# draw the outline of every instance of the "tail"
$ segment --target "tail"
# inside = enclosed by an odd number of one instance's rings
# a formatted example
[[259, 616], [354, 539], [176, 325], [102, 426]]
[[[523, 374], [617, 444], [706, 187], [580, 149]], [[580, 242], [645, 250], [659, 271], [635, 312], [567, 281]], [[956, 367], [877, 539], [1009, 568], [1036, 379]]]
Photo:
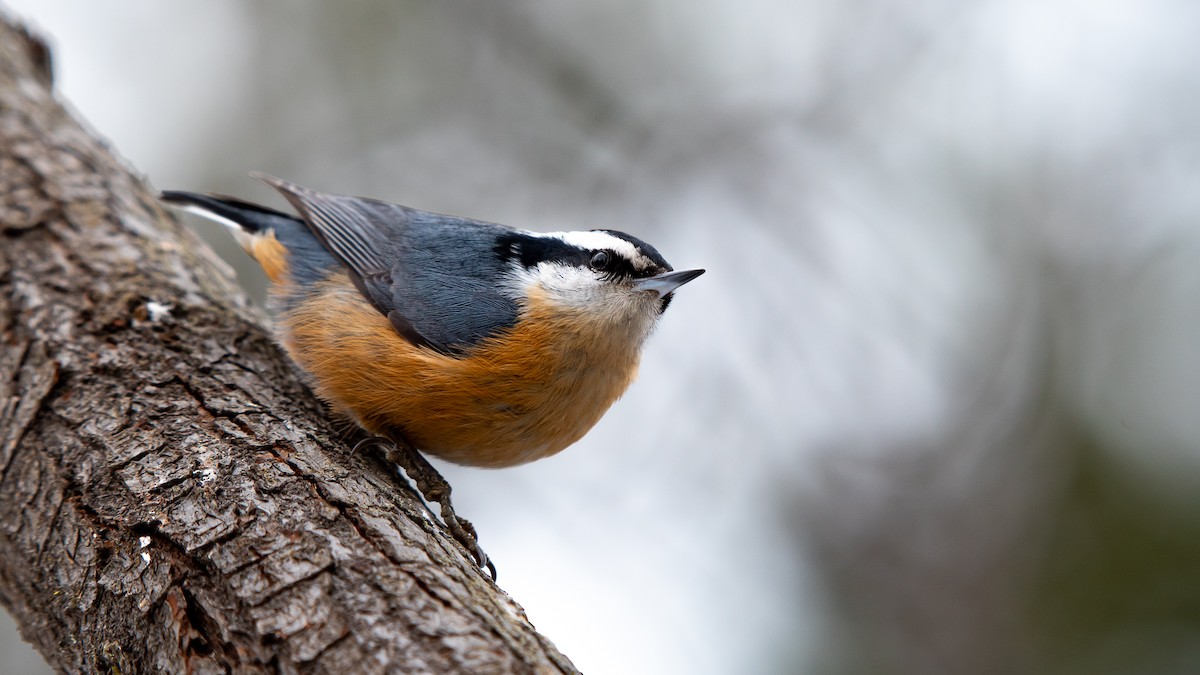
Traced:
[[182, 191], [163, 191], [159, 197], [161, 201], [179, 209], [193, 213], [226, 226], [244, 250], [260, 264], [273, 283], [281, 283], [290, 280], [306, 285], [323, 278], [340, 265], [299, 218], [260, 205], [221, 195], [205, 194]]
[[180, 191], [165, 191], [158, 197], [163, 202], [226, 226], [243, 249], [260, 264], [272, 282], [283, 283], [288, 276], [288, 245], [277, 238], [277, 231], [291, 233], [305, 229], [298, 219], [263, 206], [224, 196]]
[[159, 196], [160, 200], [170, 205], [220, 223], [231, 229], [236, 237], [242, 233], [253, 235], [258, 235], [275, 228], [280, 220], [296, 221], [294, 217], [262, 206], [222, 195], [206, 194], [182, 191], [164, 191]]

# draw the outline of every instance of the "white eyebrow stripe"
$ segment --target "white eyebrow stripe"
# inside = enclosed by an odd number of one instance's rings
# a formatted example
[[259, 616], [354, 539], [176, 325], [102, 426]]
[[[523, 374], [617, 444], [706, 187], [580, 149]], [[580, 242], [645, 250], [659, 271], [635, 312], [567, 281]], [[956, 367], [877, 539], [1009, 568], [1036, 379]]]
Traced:
[[558, 238], [567, 243], [588, 250], [613, 250], [632, 262], [637, 263], [642, 256], [637, 251], [633, 244], [628, 241], [600, 231], [570, 231], [566, 232], [533, 233], [537, 236]]

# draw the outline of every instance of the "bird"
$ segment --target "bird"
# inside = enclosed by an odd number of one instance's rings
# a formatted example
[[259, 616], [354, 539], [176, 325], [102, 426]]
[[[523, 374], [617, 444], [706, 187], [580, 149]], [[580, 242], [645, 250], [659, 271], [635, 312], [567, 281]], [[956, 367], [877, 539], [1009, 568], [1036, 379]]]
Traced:
[[376, 437], [403, 440], [425, 453], [456, 464], [492, 468], [516, 466], [553, 455], [581, 439], [628, 388], [637, 372], [642, 348], [673, 299], [676, 289], [703, 274], [704, 269], [675, 270], [650, 243], [612, 228], [541, 233], [478, 220], [428, 212], [376, 199], [324, 193], [256, 172], [290, 204], [296, 215], [220, 194], [164, 190], [162, 202], [224, 224], [267, 275], [276, 338], [329, 407]]

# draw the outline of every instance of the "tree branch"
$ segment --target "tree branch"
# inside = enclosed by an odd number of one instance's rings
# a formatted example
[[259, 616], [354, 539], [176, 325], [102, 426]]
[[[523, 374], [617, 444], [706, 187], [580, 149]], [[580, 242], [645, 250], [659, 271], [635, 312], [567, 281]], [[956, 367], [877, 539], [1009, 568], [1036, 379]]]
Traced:
[[51, 664], [64, 671], [177, 672], [332, 671], [575, 672], [569, 661], [531, 627], [520, 608], [489, 582], [388, 468], [372, 457], [350, 454], [236, 288], [226, 267], [158, 205], [151, 192], [63, 110], [51, 93], [49, 52], [42, 42], [7, 22], [0, 32], [0, 599]]

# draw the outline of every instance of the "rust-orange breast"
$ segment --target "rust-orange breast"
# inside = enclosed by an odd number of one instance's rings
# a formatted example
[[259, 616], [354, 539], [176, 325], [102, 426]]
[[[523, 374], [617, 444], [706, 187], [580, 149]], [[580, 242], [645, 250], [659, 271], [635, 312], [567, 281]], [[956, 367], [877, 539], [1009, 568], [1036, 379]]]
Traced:
[[388, 321], [364, 299], [344, 275], [337, 274], [306, 290], [307, 297], [279, 318], [282, 341], [294, 360], [314, 377], [316, 392], [340, 411], [353, 417], [371, 432], [382, 434], [397, 428], [420, 449], [455, 463], [487, 467], [502, 467], [524, 463], [556, 453], [582, 437], [626, 389], [636, 373], [639, 349], [590, 325], [586, 312], [552, 308], [541, 294], [532, 292], [516, 327], [482, 341], [463, 357], [449, 356], [416, 346], [399, 335]]

